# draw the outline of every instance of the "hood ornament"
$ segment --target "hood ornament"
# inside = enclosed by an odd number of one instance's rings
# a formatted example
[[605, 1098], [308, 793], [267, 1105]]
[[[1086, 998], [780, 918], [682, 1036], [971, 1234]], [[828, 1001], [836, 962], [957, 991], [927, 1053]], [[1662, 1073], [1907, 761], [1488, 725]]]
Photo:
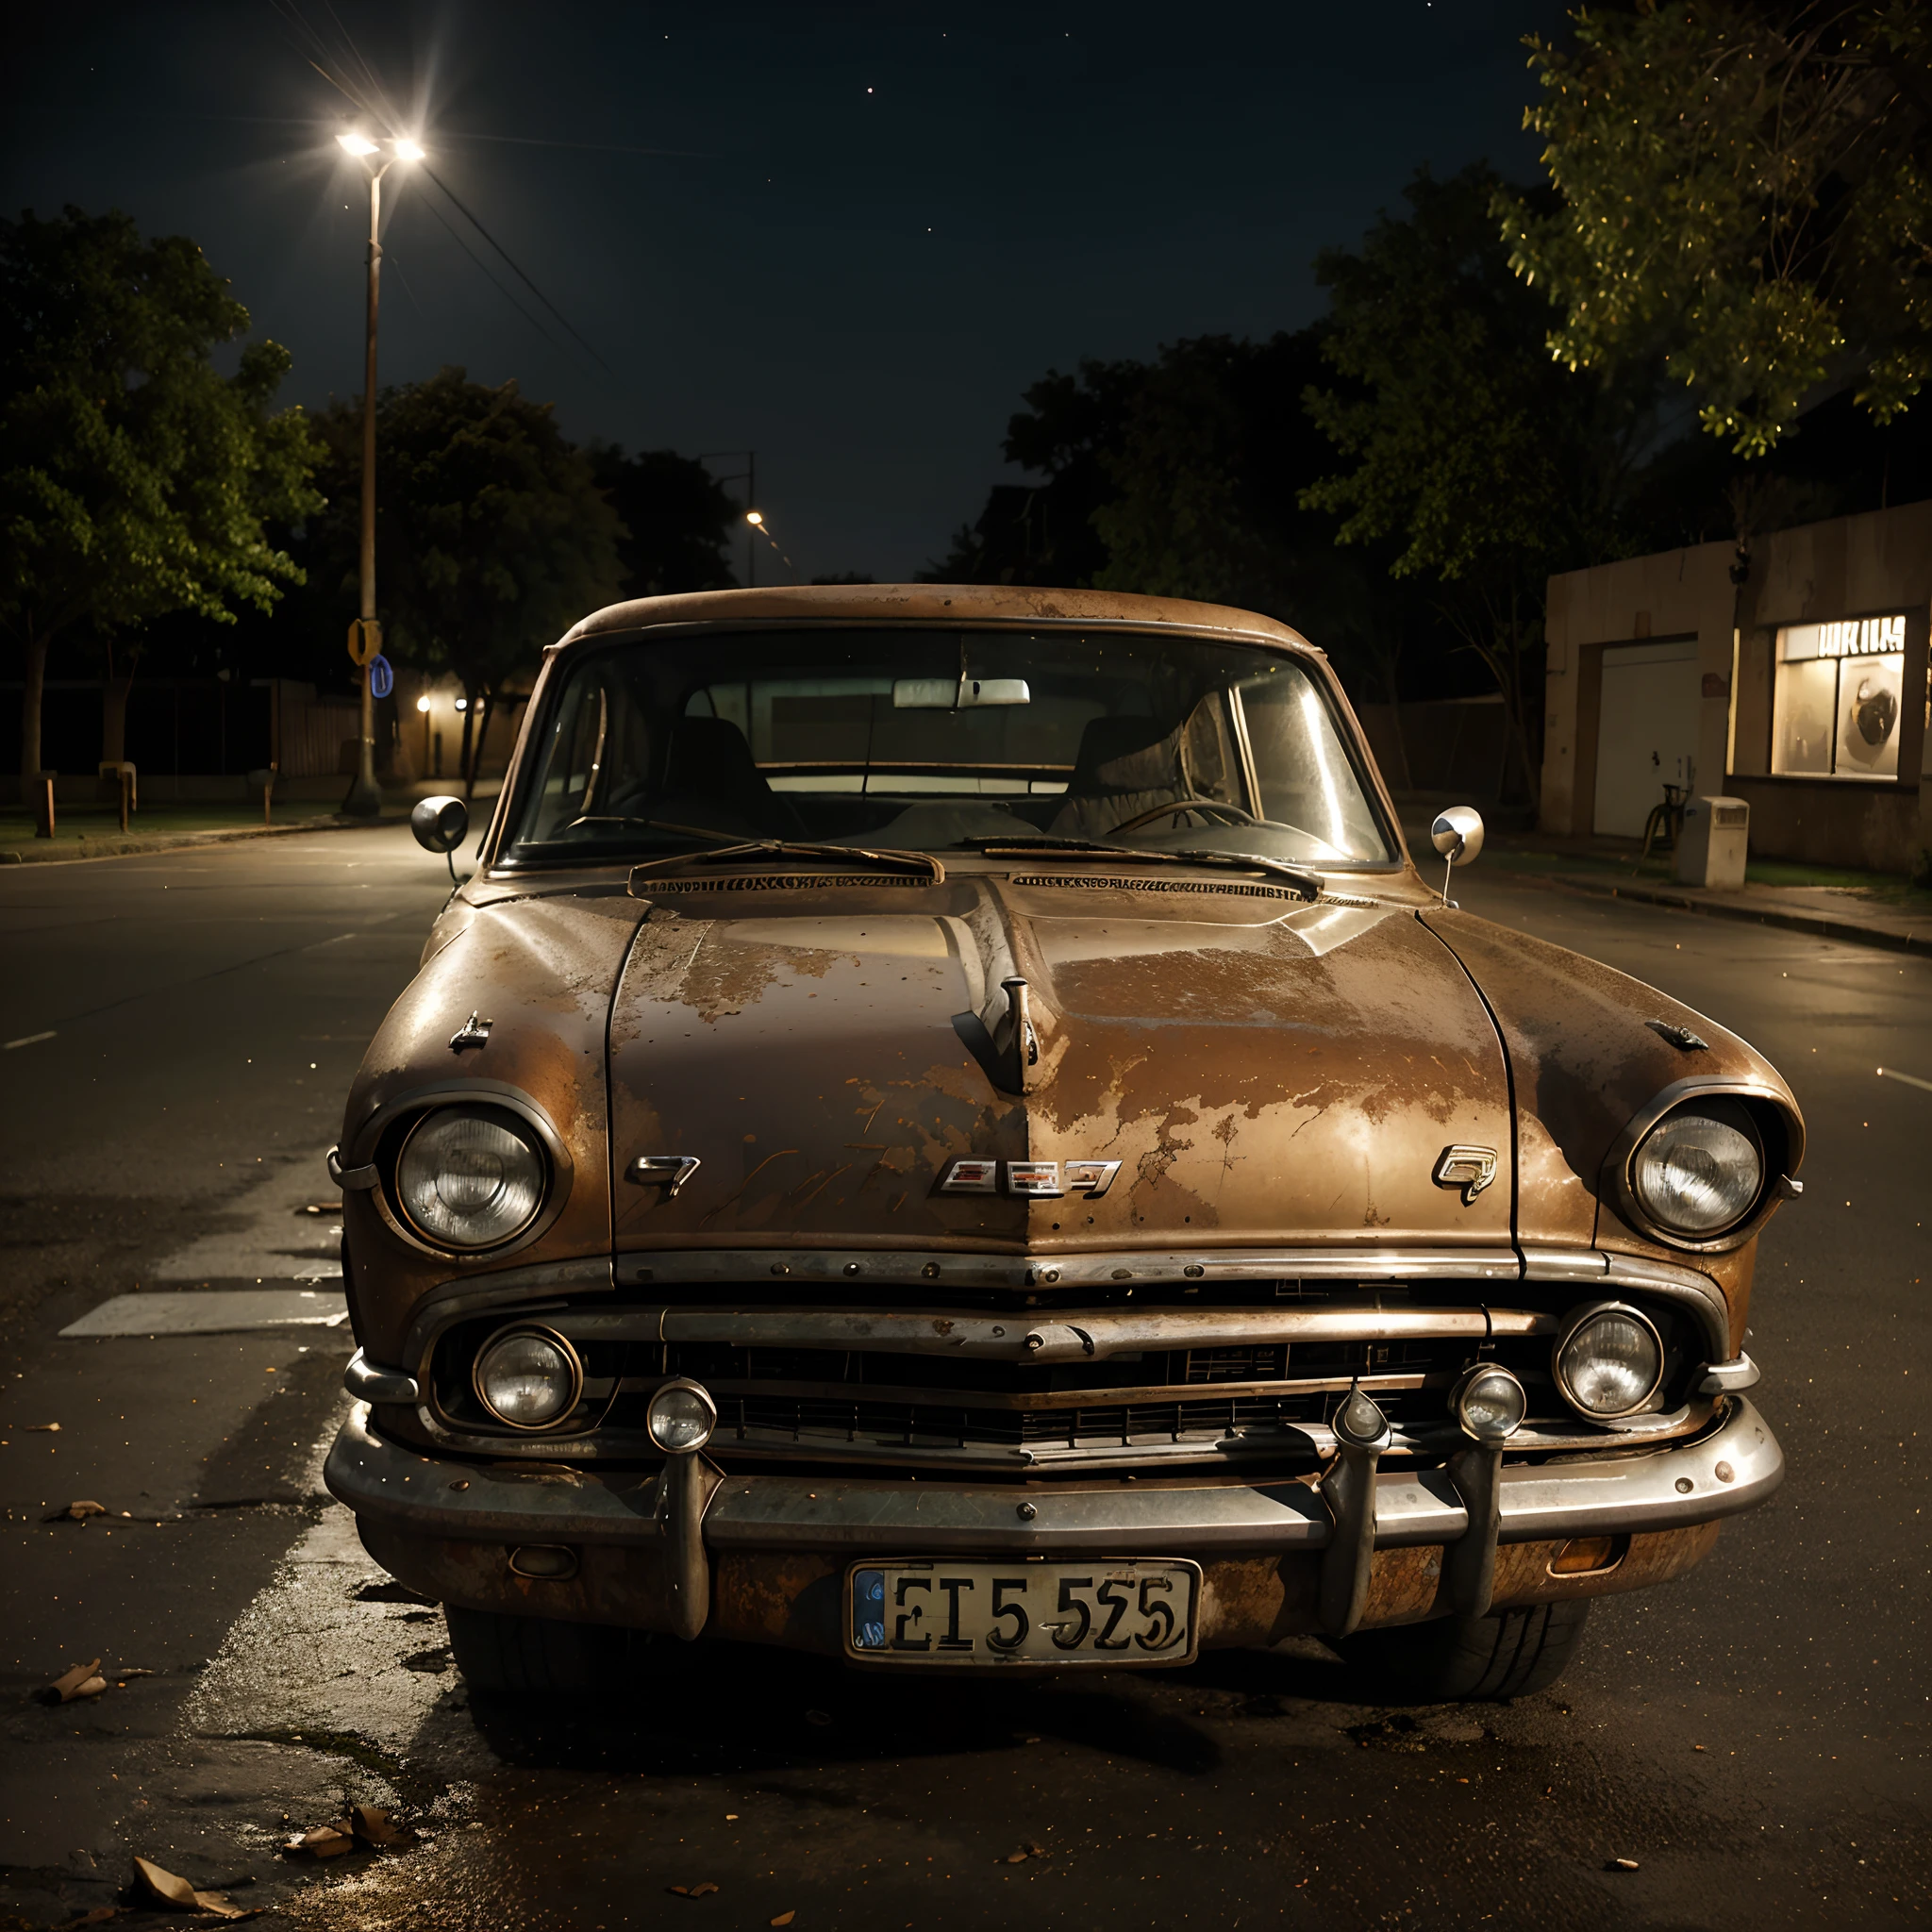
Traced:
[[1464, 1206], [1469, 1205], [1494, 1181], [1499, 1158], [1495, 1149], [1471, 1145], [1453, 1145], [1443, 1151], [1431, 1176], [1438, 1186], [1461, 1189]]
[[493, 1025], [493, 1020], [481, 1018], [475, 1009], [450, 1039], [449, 1045], [452, 1051], [459, 1055], [466, 1048], [473, 1047], [481, 1048], [487, 1044]]

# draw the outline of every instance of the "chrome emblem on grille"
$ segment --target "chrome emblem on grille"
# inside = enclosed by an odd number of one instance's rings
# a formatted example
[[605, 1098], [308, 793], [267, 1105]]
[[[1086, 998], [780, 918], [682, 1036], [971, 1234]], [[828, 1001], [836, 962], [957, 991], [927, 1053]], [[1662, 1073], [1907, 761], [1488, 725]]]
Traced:
[[954, 1160], [940, 1183], [941, 1192], [991, 1194], [1001, 1191], [1002, 1170], [1006, 1193], [1016, 1198], [1056, 1198], [1074, 1192], [1094, 1200], [1107, 1193], [1123, 1163], [1117, 1160], [1081, 1159], [1062, 1162], [1035, 1160], [1001, 1162], [978, 1159]]
[[1431, 1176], [1438, 1186], [1461, 1189], [1464, 1205], [1469, 1205], [1494, 1181], [1497, 1166], [1497, 1152], [1491, 1148], [1469, 1145], [1454, 1145], [1444, 1149]]

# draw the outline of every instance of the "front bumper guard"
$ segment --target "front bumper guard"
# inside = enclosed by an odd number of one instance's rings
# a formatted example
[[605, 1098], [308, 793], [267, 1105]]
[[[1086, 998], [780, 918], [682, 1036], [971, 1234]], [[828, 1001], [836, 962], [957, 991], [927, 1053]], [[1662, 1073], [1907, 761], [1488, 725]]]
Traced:
[[436, 1539], [511, 1545], [615, 1543], [655, 1546], [666, 1566], [675, 1634], [695, 1639], [709, 1618], [709, 1554], [743, 1550], [862, 1555], [1117, 1557], [1344, 1551], [1352, 1577], [1357, 1552], [1441, 1544], [1471, 1581], [1465, 1600], [1472, 1608], [1493, 1564], [1494, 1544], [1682, 1529], [1744, 1511], [1768, 1499], [1784, 1477], [1783, 1454], [1763, 1417], [1744, 1397], [1724, 1396], [1702, 1435], [1654, 1448], [1501, 1467], [1475, 1512], [1483, 1549], [1453, 1555], [1471, 1529], [1471, 1513], [1448, 1468], [1374, 1472], [1357, 1507], [1334, 1516], [1321, 1491], [1303, 1481], [1257, 1484], [997, 1488], [724, 1473], [701, 1454], [671, 1458], [660, 1471], [617, 1473], [553, 1464], [532, 1467], [430, 1457], [375, 1433], [366, 1403], [355, 1406], [325, 1462], [325, 1483], [339, 1502], [385, 1527]]

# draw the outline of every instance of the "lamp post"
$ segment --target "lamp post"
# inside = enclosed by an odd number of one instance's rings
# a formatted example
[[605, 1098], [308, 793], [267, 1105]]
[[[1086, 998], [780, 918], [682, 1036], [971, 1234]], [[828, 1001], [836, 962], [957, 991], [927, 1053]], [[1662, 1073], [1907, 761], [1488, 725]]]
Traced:
[[422, 146], [406, 138], [377, 142], [356, 130], [336, 137], [343, 151], [363, 163], [369, 179], [370, 215], [367, 260], [366, 325], [360, 508], [359, 617], [350, 633], [350, 654], [359, 672], [359, 730], [357, 770], [341, 809], [346, 816], [374, 817], [380, 811], [381, 798], [375, 773], [375, 699], [369, 668], [381, 647], [375, 607], [375, 427], [380, 250], [379, 239], [380, 183], [393, 162], [425, 159]]

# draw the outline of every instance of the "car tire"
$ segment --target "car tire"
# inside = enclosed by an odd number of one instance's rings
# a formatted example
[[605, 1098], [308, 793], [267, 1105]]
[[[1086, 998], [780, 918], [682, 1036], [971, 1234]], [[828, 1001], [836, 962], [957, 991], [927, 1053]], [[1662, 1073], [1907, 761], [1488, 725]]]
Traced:
[[473, 1610], [448, 1605], [445, 1615], [455, 1663], [473, 1691], [494, 1695], [581, 1696], [618, 1690], [629, 1673], [634, 1649], [649, 1640], [647, 1634], [608, 1625]]
[[1344, 1659], [1408, 1702], [1502, 1701], [1527, 1695], [1554, 1684], [1576, 1652], [1591, 1603], [1580, 1597], [1502, 1611], [1479, 1618], [1456, 1617], [1363, 1633], [1333, 1646]]

